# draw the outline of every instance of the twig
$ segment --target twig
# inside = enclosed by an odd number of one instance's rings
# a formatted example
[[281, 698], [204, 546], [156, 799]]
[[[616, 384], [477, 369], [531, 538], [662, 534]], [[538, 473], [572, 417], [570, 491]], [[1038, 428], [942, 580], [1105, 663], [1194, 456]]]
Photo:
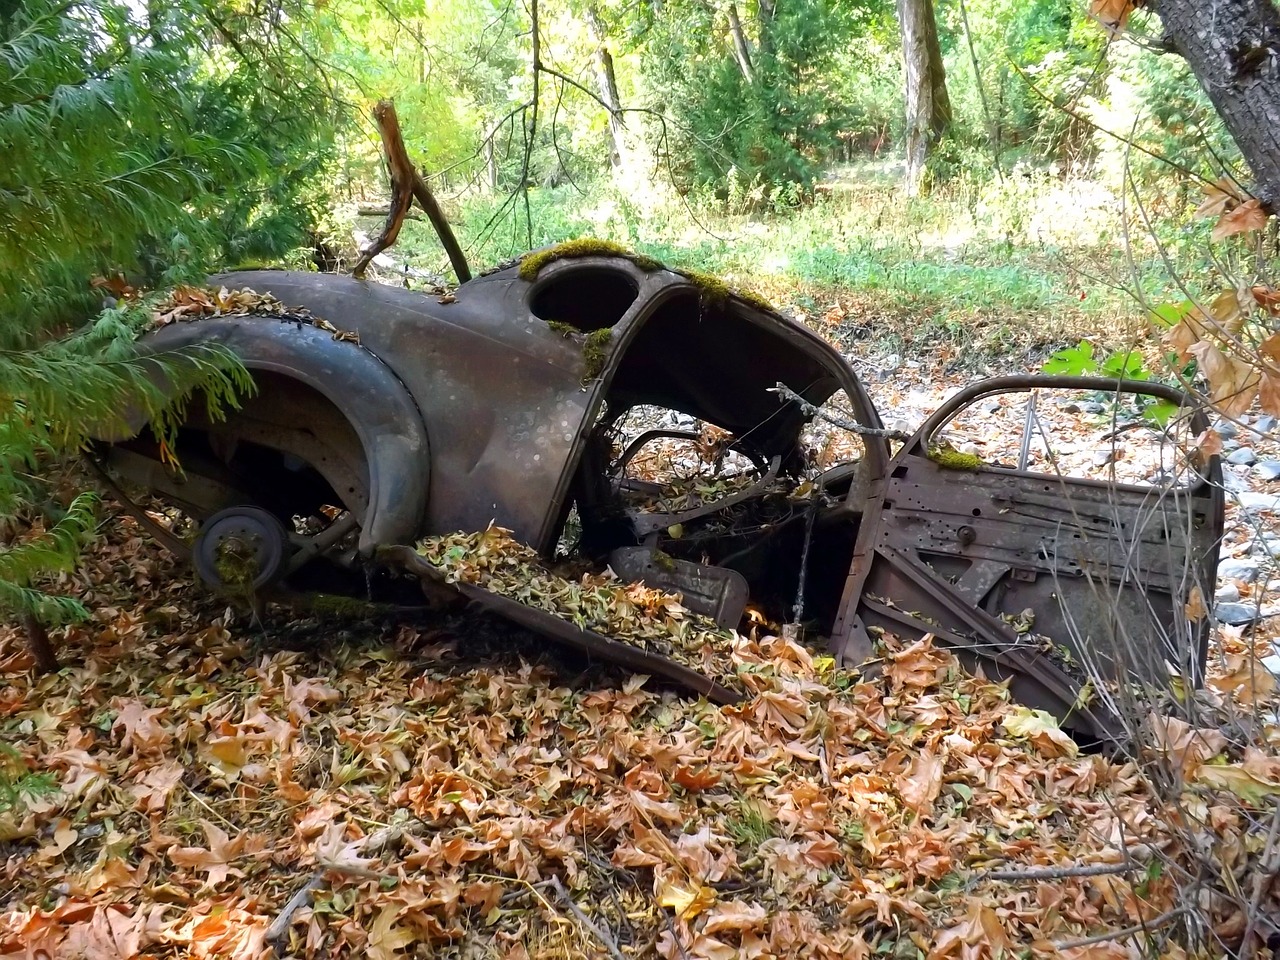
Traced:
[[613, 937], [601, 929], [581, 910], [558, 878], [553, 875], [550, 879], [550, 884], [560, 898], [579, 922], [583, 924], [607, 949], [614, 960], [625, 960]]
[[1102, 864], [1072, 865], [1042, 867], [1019, 870], [1000, 870], [990, 871], [976, 875], [973, 880], [1002, 880], [1007, 881], [1056, 879], [1119, 874], [1129, 872], [1137, 868], [1137, 864], [1130, 862], [1115, 864]]
[[267, 943], [271, 944], [277, 955], [281, 952], [282, 943], [291, 924], [293, 915], [302, 907], [310, 905], [313, 892], [323, 884], [323, 871], [316, 871], [304, 886], [298, 889], [273, 920], [267, 931], [265, 938]]
[[1176, 907], [1150, 920], [1117, 930], [1102, 933], [1082, 939], [1055, 944], [1055, 950], [1062, 951], [1079, 948], [1096, 944], [1125, 938], [1156, 929], [1166, 924], [1186, 911], [1187, 907]]
[[862, 435], [879, 437], [906, 442], [911, 439], [910, 435], [899, 430], [871, 427], [830, 414], [811, 403], [779, 381], [774, 388], [768, 388], [767, 392], [773, 392], [782, 398], [798, 404], [806, 415], [816, 417], [843, 429]]

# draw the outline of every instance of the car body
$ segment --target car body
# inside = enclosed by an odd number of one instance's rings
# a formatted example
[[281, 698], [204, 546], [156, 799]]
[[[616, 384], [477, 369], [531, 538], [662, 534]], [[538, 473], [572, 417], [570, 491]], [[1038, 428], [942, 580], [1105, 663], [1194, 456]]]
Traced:
[[[678, 272], [606, 245], [579, 242], [532, 253], [439, 296], [333, 275], [251, 270], [212, 278], [211, 284], [268, 293], [295, 311], [281, 316], [222, 316], [166, 325], [144, 338], [149, 351], [217, 342], [234, 351], [256, 379], [258, 392], [223, 422], [194, 409], [179, 437], [177, 473], [137, 422], [106, 451], [109, 471], [171, 501], [205, 525], [192, 550], [203, 578], [220, 585], [213, 530], [281, 540], [256, 558], [263, 570], [255, 585], [302, 584], [322, 568], [353, 570], [388, 547], [497, 523], [547, 559], [563, 553], [683, 593], [697, 611], [734, 626], [749, 602], [761, 620], [802, 620], [842, 664], [863, 662], [879, 629], [910, 639], [929, 635], [993, 678], [1009, 679], [1016, 697], [1055, 713], [1082, 734], [1108, 739], [1116, 730], [1105, 704], [1086, 704], [1083, 663], [1108, 674], [1167, 684], [1170, 669], [1196, 681], [1203, 673], [1209, 621], [1186, 614], [1193, 592], [1212, 596], [1223, 513], [1219, 464], [1205, 457], [1189, 480], [1169, 487], [1074, 478], [950, 454], [937, 440], [952, 417], [991, 397], [1049, 389], [1152, 396], [1180, 405], [1193, 432], [1206, 429], [1205, 416], [1180, 392], [1160, 384], [1075, 377], [1016, 377], [985, 381], [956, 394], [897, 449], [851, 364], [819, 334], [709, 276]], [[660, 483], [626, 472], [644, 452], [708, 444], [718, 461], [738, 464], [733, 483], [672, 502]], [[604, 639], [471, 591], [503, 614], [590, 649]], [[813, 424], [824, 422], [849, 454], [830, 464], [812, 449]], [[1014, 623], [1026, 610], [1035, 612], [1037, 643]], [[659, 667], [659, 671], [698, 688], [695, 676]], [[724, 687], [702, 685], [703, 691], [727, 700]]]

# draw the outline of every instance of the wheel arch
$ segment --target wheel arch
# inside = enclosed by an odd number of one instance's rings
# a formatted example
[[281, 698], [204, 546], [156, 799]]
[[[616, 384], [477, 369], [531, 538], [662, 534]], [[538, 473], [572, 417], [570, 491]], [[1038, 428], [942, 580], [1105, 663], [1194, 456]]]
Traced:
[[[141, 345], [145, 352], [168, 352], [198, 344], [219, 344], [231, 350], [251, 374], [267, 374], [266, 383], [279, 377], [325, 399], [342, 416], [360, 442], [367, 471], [368, 504], [359, 542], [360, 552], [368, 554], [379, 544], [411, 542], [421, 531], [430, 482], [430, 449], [423, 419], [412, 396], [386, 364], [359, 344], [335, 339], [332, 334], [311, 325], [265, 317], [237, 317], [171, 325], [145, 338]], [[128, 422], [134, 436], [146, 425], [136, 416]], [[249, 400], [261, 403], [265, 394]]]

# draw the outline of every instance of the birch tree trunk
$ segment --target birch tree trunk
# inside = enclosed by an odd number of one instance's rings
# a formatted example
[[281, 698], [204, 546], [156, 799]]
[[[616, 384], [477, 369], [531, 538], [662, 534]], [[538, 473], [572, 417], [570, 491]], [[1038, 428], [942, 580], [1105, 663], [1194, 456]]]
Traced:
[[1224, 122], [1256, 179], [1254, 193], [1271, 213], [1280, 212], [1280, 14], [1272, 0], [1159, 0], [1153, 5], [1162, 22], [1167, 47], [1184, 57]]
[[594, 58], [599, 97], [609, 108], [608, 122], [611, 141], [610, 162], [615, 171], [623, 166], [625, 144], [620, 111], [620, 101], [613, 58], [608, 48], [606, 32], [597, 7], [590, 3], [586, 8], [586, 21], [596, 48]]
[[737, 63], [745, 81], [750, 85], [754, 84], [754, 71], [743, 27], [735, 3], [730, 3], [728, 9], [728, 19], [734, 54]]
[[911, 196], [919, 193], [923, 186], [927, 160], [932, 149], [945, 133], [951, 122], [952, 112], [947, 90], [932, 0], [897, 0], [897, 9], [901, 25], [905, 74], [906, 114], [906, 189]]

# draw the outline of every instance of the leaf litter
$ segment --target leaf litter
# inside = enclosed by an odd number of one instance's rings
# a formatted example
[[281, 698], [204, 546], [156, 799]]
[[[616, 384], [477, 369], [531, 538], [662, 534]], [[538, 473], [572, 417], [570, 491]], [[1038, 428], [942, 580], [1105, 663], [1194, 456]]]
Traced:
[[[780, 636], [720, 632], [659, 591], [635, 590], [604, 575], [549, 569], [499, 530], [429, 540], [420, 549], [449, 576], [486, 586], [637, 643], [671, 643], [670, 654], [733, 676], [750, 696], [732, 708], [677, 694], [648, 679], [556, 659], [537, 638], [499, 636], [500, 657], [475, 655], [477, 622], [292, 621], [277, 612], [255, 627], [224, 611], [125, 518], [60, 586], [93, 608], [93, 619], [58, 632], [65, 670], [36, 680], [16, 627], [0, 624], [0, 842], [3, 846], [0, 957], [453, 957], [957, 957], [1124, 957], [1144, 942], [1153, 955], [1188, 956], [1164, 924], [1179, 907], [1177, 835], [1168, 829], [1169, 800], [1135, 762], [1080, 751], [1050, 716], [1012, 702], [1007, 687], [967, 674], [945, 649], [883, 638], [876, 670], [861, 676]], [[1280, 786], [1273, 743], [1250, 746], [1214, 727], [1152, 716], [1153, 742], [1177, 772], [1173, 806], [1201, 831], [1198, 840], [1234, 870], [1259, 853]], [[1228, 627], [1209, 690], [1243, 702], [1273, 701], [1274, 683], [1260, 693], [1253, 640]], [[1240, 917], [1209, 899], [1199, 920], [1228, 942], [1243, 935]], [[272, 923], [301, 892], [304, 896], [276, 945], [267, 940]], [[1147, 923], [1150, 938], [1074, 942]], [[674, 650], [671, 623], [683, 624], [687, 643]]]
[[[951, 655], [926, 641], [908, 646], [885, 641], [879, 680], [844, 671], [785, 638], [741, 636], [726, 652], [751, 697], [724, 709], [659, 688], [643, 676], [565, 676], [535, 658], [480, 664], [457, 655], [435, 627], [385, 626], [386, 639], [355, 640], [336, 623], [319, 623], [316, 649], [291, 651], [235, 627], [124, 520], [86, 563], [78, 589], [97, 609], [91, 622], [65, 630], [63, 672], [32, 683], [16, 631], [2, 628], [4, 731], [24, 770], [51, 774], [48, 787], [8, 801], [0, 816], [5, 855], [0, 957], [268, 956], [267, 927], [311, 875], [320, 876], [311, 904], [292, 915], [281, 955], [335, 957], [624, 955], [674, 958], [907, 956], [992, 958], [1016, 947], [1036, 956], [1057, 956], [1053, 943], [1158, 916], [1171, 903], [1172, 883], [1143, 872], [1017, 882], [991, 879], [992, 870], [1115, 862], [1118, 835], [1132, 847], [1161, 840], [1149, 795], [1134, 765], [1074, 751], [1051, 718], [1012, 703], [1006, 687], [965, 674]], [[1169, 742], [1189, 763], [1189, 783], [1234, 781], [1246, 802], [1260, 802], [1280, 781], [1265, 763], [1224, 762], [1225, 745], [1170, 726]], [[468, 562], [495, 578], [528, 561], [493, 529]], [[363, 857], [361, 843], [390, 824], [405, 827], [397, 843]], [[607, 584], [588, 586], [579, 610], [618, 603]], [[444, 557], [461, 543], [445, 537], [423, 548]]]

